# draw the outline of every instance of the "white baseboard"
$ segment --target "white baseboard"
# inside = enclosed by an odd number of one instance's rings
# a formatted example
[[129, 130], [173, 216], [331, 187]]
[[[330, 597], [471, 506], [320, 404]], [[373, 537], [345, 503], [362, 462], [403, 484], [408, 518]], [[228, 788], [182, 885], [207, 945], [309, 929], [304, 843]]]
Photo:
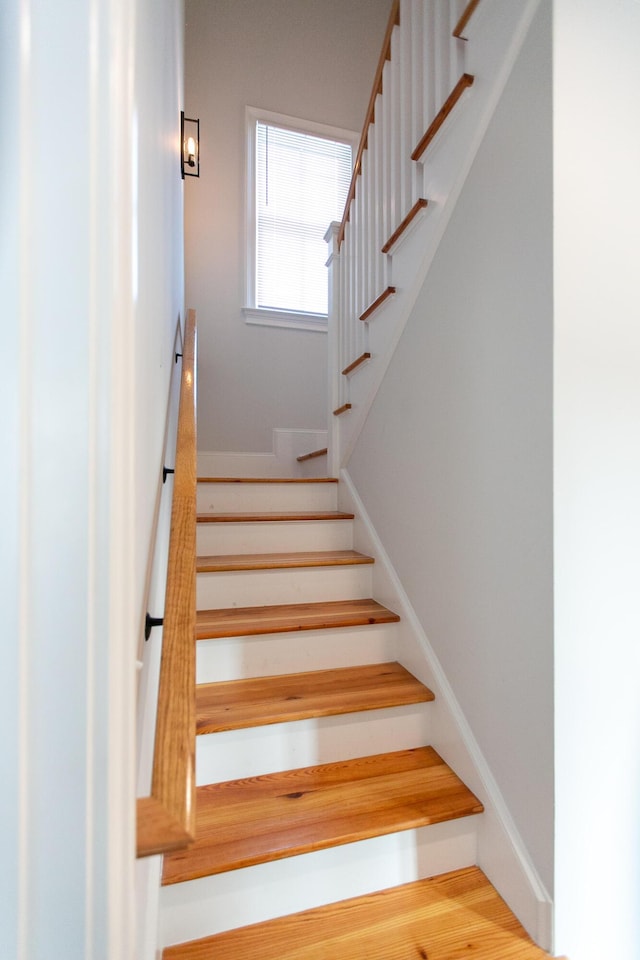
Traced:
[[551, 949], [552, 925], [552, 901], [529, 856], [498, 786], [430, 643], [347, 471], [343, 469], [340, 476], [339, 493], [339, 509], [354, 512], [354, 548], [375, 557], [373, 597], [400, 615], [398, 650], [398, 659], [435, 693], [432, 724], [432, 745], [484, 804], [485, 812], [478, 820], [478, 864], [537, 944], [547, 951]]
[[208, 451], [198, 451], [198, 476], [262, 477], [266, 478], [279, 477], [325, 476], [327, 472], [326, 458], [319, 458], [300, 465], [297, 460], [299, 456], [327, 446], [327, 430], [276, 428], [273, 431], [273, 444], [271, 453]]

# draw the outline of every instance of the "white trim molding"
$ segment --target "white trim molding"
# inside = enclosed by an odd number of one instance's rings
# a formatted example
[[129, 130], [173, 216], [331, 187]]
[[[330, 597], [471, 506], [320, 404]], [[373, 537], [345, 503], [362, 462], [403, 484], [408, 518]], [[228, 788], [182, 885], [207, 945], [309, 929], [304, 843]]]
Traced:
[[271, 309], [259, 307], [243, 307], [242, 312], [247, 323], [255, 325], [307, 330], [319, 333], [327, 333], [328, 325], [328, 316], [324, 314], [317, 314]]

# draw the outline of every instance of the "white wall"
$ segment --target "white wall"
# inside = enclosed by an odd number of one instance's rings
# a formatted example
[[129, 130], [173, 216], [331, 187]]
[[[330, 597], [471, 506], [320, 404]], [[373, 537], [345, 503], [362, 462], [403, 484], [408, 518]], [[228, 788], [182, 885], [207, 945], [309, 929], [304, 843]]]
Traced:
[[633, 0], [602, 4], [594, 0], [556, 0], [554, 18], [555, 467], [556, 799], [556, 949], [574, 960], [594, 960], [606, 957], [637, 958], [640, 954], [640, 642], [640, 441], [640, 295], [639, 291], [640, 155], [640, 114], [637, 107], [640, 84], [640, 4]]
[[187, 0], [185, 94], [187, 114], [201, 117], [201, 178], [185, 182], [187, 302], [197, 309], [200, 323], [199, 408], [199, 450], [271, 451], [273, 427], [326, 428], [326, 334], [246, 325], [240, 308], [244, 305], [244, 179], [245, 175], [244, 112], [246, 104], [347, 129], [361, 130], [390, 7], [389, 0], [200, 0]]
[[548, 889], [553, 886], [552, 460], [552, 332], [550, 3], [543, 1], [479, 151], [428, 276], [347, 467], [498, 784], [534, 864]]
[[0, 9], [0, 63], [4, 148], [0, 162], [1, 249], [0, 282], [3, 296], [2, 471], [0, 506], [3, 535], [0, 577], [4, 623], [0, 672], [0, 753], [3, 759], [1, 920], [3, 956], [22, 959], [135, 957], [134, 864], [135, 659], [142, 620], [174, 329], [183, 307], [182, 194], [178, 156], [179, 109], [181, 105], [183, 16], [181, 0], [58, 0], [7, 0]]

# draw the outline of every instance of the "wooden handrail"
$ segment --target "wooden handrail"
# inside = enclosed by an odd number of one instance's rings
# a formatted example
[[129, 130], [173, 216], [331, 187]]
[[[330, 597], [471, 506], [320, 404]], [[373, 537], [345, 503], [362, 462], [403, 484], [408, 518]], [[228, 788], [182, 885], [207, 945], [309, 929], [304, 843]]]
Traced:
[[340, 246], [344, 238], [345, 229], [350, 215], [350, 207], [355, 196], [357, 179], [360, 173], [363, 153], [367, 147], [369, 127], [375, 120], [375, 102], [378, 94], [382, 92], [382, 79], [385, 62], [391, 58], [391, 38], [394, 27], [400, 22], [400, 0], [393, 0], [384, 40], [376, 72], [355, 161], [350, 185], [338, 234], [338, 246]]
[[195, 312], [191, 309], [187, 314], [184, 337], [166, 590], [151, 795], [137, 800], [137, 857], [157, 854], [186, 847], [193, 841], [195, 832], [195, 673], [196, 567], [195, 563], [196, 511], [196, 335]]

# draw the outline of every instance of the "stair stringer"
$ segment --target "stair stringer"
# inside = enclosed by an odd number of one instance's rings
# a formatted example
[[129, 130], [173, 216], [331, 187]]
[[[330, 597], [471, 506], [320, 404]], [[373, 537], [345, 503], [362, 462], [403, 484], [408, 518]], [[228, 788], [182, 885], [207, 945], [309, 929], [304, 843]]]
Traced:
[[338, 491], [339, 509], [354, 512], [354, 548], [376, 558], [373, 568], [374, 594], [379, 602], [396, 611], [402, 617], [397, 625], [397, 659], [436, 694], [431, 706], [431, 744], [484, 804], [484, 813], [477, 821], [477, 862], [535, 942], [546, 951], [552, 950], [553, 908], [552, 900], [532, 862], [495, 779], [420, 622], [347, 470], [342, 469]]
[[[370, 360], [349, 376], [349, 397], [352, 407], [346, 416], [335, 417], [329, 412], [329, 450], [328, 475], [335, 476], [347, 464], [418, 296], [427, 279], [429, 271], [481, 144], [500, 100], [540, 3], [536, 0], [483, 0], [468, 25], [465, 70], [474, 76], [474, 84], [466, 93], [425, 153], [425, 195], [429, 205], [394, 246], [388, 256], [390, 281], [397, 290], [368, 321]], [[330, 319], [329, 357], [335, 355], [332, 343], [336, 330]], [[330, 374], [341, 378], [342, 373], [335, 371]]]

